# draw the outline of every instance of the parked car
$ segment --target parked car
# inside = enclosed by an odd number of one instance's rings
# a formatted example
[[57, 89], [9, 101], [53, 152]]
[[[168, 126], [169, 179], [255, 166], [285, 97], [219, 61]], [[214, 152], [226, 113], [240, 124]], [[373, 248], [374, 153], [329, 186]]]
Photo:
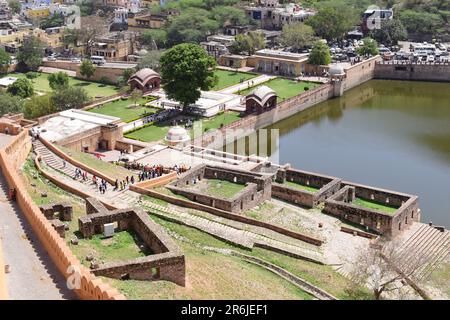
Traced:
[[74, 57], [72, 59], [71, 57], [71, 62], [77, 63], [81, 63], [82, 62], [80, 58]]
[[435, 57], [432, 55], [428, 55], [426, 61], [429, 62], [435, 62]]

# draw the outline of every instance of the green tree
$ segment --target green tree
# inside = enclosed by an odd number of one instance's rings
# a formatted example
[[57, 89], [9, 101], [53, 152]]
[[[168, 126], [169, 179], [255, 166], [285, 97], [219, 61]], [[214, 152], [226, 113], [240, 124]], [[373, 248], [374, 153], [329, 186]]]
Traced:
[[178, 101], [184, 107], [196, 102], [200, 97], [201, 93], [200, 90], [207, 90], [214, 86], [217, 82], [217, 78], [214, 74], [214, 68], [216, 64], [215, 60], [202, 48], [198, 45], [194, 44], [181, 44], [175, 46], [164, 53], [161, 59], [161, 70], [162, 84], [169, 98]]
[[143, 45], [152, 46], [156, 45], [157, 48], [163, 48], [166, 46], [167, 38], [167, 33], [165, 30], [161, 29], [149, 29], [151, 30], [146, 30], [141, 33], [140, 37], [140, 41]]
[[19, 14], [21, 10], [21, 5], [20, 1], [16, 0], [9, 0], [8, 3], [8, 5], [11, 10], [13, 14]]
[[23, 104], [23, 100], [18, 97], [2, 92], [0, 92], [0, 116], [1, 116], [8, 113], [18, 113], [22, 112]]
[[358, 22], [358, 13], [353, 9], [342, 4], [330, 4], [318, 10], [317, 14], [309, 18], [305, 23], [311, 26], [319, 37], [324, 38], [329, 41], [342, 39], [348, 31], [352, 30]]
[[309, 56], [309, 63], [313, 65], [327, 65], [331, 63], [331, 59], [330, 50], [327, 44], [320, 40], [315, 42]]
[[89, 79], [90, 78], [94, 75], [96, 69], [92, 61], [88, 60], [83, 60], [80, 66], [80, 74], [85, 77]]
[[62, 26], [64, 23], [64, 16], [61, 14], [55, 14], [55, 15], [44, 18], [40, 23], [40, 27], [41, 29], [45, 29], [49, 28]]
[[210, 12], [206, 10], [197, 8], [188, 8], [182, 12], [179, 16], [171, 17], [169, 27], [167, 28], [168, 44], [170, 45], [174, 45], [182, 43], [199, 43], [205, 40], [207, 36], [215, 32], [220, 28], [220, 23], [210, 18]]
[[2, 48], [0, 48], [0, 74], [4, 74], [8, 72], [9, 67], [11, 63], [11, 58], [9, 54]]
[[235, 41], [230, 48], [230, 52], [238, 54], [243, 54], [245, 53], [249, 55], [253, 54], [258, 50], [265, 48], [265, 38], [263, 34], [259, 32], [250, 32], [246, 35], [242, 34], [235, 36]]
[[9, 93], [12, 95], [17, 96], [22, 98], [26, 98], [31, 96], [34, 94], [34, 90], [33, 85], [31, 81], [25, 78], [21, 78], [17, 80], [12, 84], [8, 86], [7, 91]]
[[444, 28], [444, 22], [441, 15], [427, 12], [421, 12], [410, 10], [406, 10], [400, 13], [400, 19], [406, 29], [408, 33], [415, 34], [429, 34], [433, 35], [437, 33], [438, 30]]
[[62, 111], [70, 109], [77, 109], [83, 107], [86, 103], [90, 101], [90, 98], [87, 93], [85, 89], [80, 87], [68, 87], [61, 90], [54, 91], [51, 97], [51, 102], [54, 107], [56, 111]]
[[17, 58], [18, 62], [20, 63], [28, 69], [36, 71], [41, 65], [44, 54], [44, 46], [42, 42], [38, 38], [34, 36], [29, 37], [25, 38], [21, 48], [20, 49]]
[[131, 100], [134, 101], [134, 106], [137, 107], [137, 102], [141, 97], [142, 99], [142, 91], [138, 89], [134, 89], [131, 93]]
[[42, 96], [34, 96], [30, 99], [26, 100], [23, 107], [23, 111], [25, 118], [32, 119], [54, 113], [57, 111], [55, 107], [52, 103], [50, 95], [46, 95]]
[[382, 21], [380, 29], [377, 29], [372, 32], [371, 36], [380, 43], [387, 45], [394, 45], [398, 43], [398, 41], [405, 40], [407, 37], [407, 31], [400, 19], [392, 19], [390, 20]]
[[67, 88], [69, 85], [69, 77], [67, 73], [62, 71], [54, 73], [53, 73], [48, 76], [48, 78], [49, 86], [54, 90], [58, 90], [63, 88]]
[[248, 24], [249, 20], [242, 9], [229, 6], [217, 6], [212, 9], [211, 16], [214, 20], [218, 21], [221, 27], [229, 25], [243, 25]]
[[38, 78], [39, 76], [39, 72], [30, 71], [25, 74], [26, 78], [30, 80], [33, 84], [34, 83], [34, 79]]
[[377, 41], [371, 38], [364, 38], [363, 41], [363, 45], [358, 48], [357, 51], [359, 55], [368, 56], [373, 56], [377, 55], [379, 51], [378, 49], [378, 45]]
[[159, 72], [160, 69], [160, 60], [163, 54], [163, 50], [152, 50], [140, 58], [137, 67], [138, 69], [149, 68]]
[[285, 46], [291, 47], [296, 50], [299, 50], [312, 45], [314, 41], [315, 34], [313, 28], [303, 23], [294, 23], [292, 24], [286, 24], [283, 28], [281, 37], [280, 42]]

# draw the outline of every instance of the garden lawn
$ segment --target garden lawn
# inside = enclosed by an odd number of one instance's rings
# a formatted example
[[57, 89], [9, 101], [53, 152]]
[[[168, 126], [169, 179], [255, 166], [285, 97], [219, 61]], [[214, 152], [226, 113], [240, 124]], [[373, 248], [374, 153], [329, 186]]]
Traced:
[[313, 193], [319, 190], [319, 188], [311, 187], [313, 186], [308, 186], [293, 182], [287, 181], [283, 183], [283, 184], [289, 187], [293, 187], [294, 188], [303, 190], [311, 192], [313, 192]]
[[355, 198], [355, 200], [351, 203], [353, 204], [371, 209], [373, 209], [381, 211], [386, 213], [393, 214], [398, 208], [381, 204], [372, 201], [364, 200], [360, 198]]
[[[91, 98], [97, 98], [111, 96], [119, 92], [117, 87], [109, 85], [105, 85], [100, 83], [81, 80], [71, 77], [69, 77], [69, 85], [76, 87], [81, 87], [85, 89]], [[32, 80], [34, 87], [35, 91], [43, 93], [50, 93], [52, 90], [49, 85], [48, 78], [48, 74], [43, 73], [39, 73], [38, 77]], [[18, 78], [26, 78], [26, 75], [23, 73], [11, 73], [6, 75], [6, 76]]]
[[[171, 126], [168, 122], [162, 122], [147, 126], [141, 129], [125, 134], [125, 137], [132, 139], [141, 141], [146, 142], [151, 142], [163, 140]], [[202, 132], [213, 129], [219, 129], [221, 124], [226, 125], [236, 121], [241, 118], [238, 112], [233, 112], [230, 111], [223, 113], [209, 119], [207, 118], [201, 118], [202, 126]], [[191, 129], [190, 128], [189, 132], [192, 138], [195, 130]]]
[[91, 112], [121, 118], [125, 122], [130, 122], [137, 119], [142, 117], [151, 113], [155, 113], [159, 110], [153, 107], [147, 107], [142, 105], [150, 100], [142, 98], [137, 101], [138, 106], [134, 108], [134, 102], [130, 99], [123, 100], [121, 99], [98, 106], [87, 111]]
[[219, 90], [238, 84], [242, 81], [245, 81], [256, 77], [258, 75], [253, 73], [238, 72], [226, 70], [218, 69], [216, 69], [214, 73], [218, 78], [218, 83], [210, 90], [215, 90], [215, 91]]
[[307, 86], [310, 90], [315, 88], [321, 85], [320, 83], [301, 81], [299, 82], [283, 78], [276, 78], [271, 80], [270, 80], [259, 85], [237, 92], [237, 94], [246, 95], [250, 93], [258, 87], [262, 85], [267, 86], [271, 88], [277, 93], [278, 97], [278, 101], [280, 102], [298, 95], [304, 92]]

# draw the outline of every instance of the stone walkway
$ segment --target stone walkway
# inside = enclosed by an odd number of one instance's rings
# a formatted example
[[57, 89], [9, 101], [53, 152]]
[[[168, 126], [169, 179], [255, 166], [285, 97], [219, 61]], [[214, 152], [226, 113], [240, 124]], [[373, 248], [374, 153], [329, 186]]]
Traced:
[[8, 200], [7, 195], [8, 187], [2, 173], [0, 175], [0, 236], [2, 240], [3, 251], [5, 264], [10, 266], [10, 273], [6, 274], [6, 280], [9, 298], [13, 300], [49, 300], [76, 299], [75, 293], [67, 288], [65, 279], [56, 268], [50, 258], [46, 251], [39, 241], [25, 217], [16, 204]]
[[238, 84], [228, 87], [218, 91], [219, 92], [228, 94], [232, 94], [242, 90], [245, 90], [251, 87], [253, 87], [270, 80], [276, 78], [276, 76], [266, 75], [261, 75], [256, 77]]

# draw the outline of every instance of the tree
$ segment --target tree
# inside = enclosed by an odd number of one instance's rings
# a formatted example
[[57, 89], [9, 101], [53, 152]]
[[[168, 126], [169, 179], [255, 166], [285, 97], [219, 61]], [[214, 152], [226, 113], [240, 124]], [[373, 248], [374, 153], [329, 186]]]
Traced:
[[20, 98], [6, 93], [0, 92], [0, 116], [1, 116], [8, 113], [17, 113], [22, 112], [23, 105], [22, 100]]
[[377, 55], [379, 51], [377, 41], [371, 38], [364, 38], [363, 41], [363, 45], [358, 48], [357, 51], [359, 55], [366, 56], [373, 56]]
[[427, 261], [429, 257], [425, 255], [418, 255], [414, 247], [408, 246], [404, 247], [397, 241], [383, 242], [378, 249], [373, 249], [369, 247], [365, 250], [361, 251], [356, 261], [353, 266], [350, 276], [352, 280], [355, 284], [369, 287], [373, 293], [375, 299], [378, 300], [382, 299], [384, 293], [396, 291], [399, 292], [401, 289], [401, 281], [406, 277], [411, 278], [417, 270], [422, 269], [428, 265], [429, 261]]
[[25, 74], [26, 78], [30, 80], [33, 84], [34, 83], [34, 79], [38, 78], [39, 76], [39, 72], [30, 71]]
[[7, 91], [9, 93], [14, 96], [17, 96], [22, 98], [26, 98], [31, 96], [34, 94], [34, 90], [33, 85], [30, 80], [29, 80], [25, 78], [20, 78], [10, 85], [8, 86]]
[[17, 58], [18, 62], [20, 63], [28, 69], [36, 71], [42, 63], [42, 61], [44, 54], [44, 46], [42, 42], [38, 38], [34, 36], [29, 37], [25, 38], [21, 48], [20, 49]]
[[281, 37], [280, 42], [285, 46], [291, 47], [295, 50], [299, 50], [312, 45], [315, 37], [314, 30], [309, 26], [303, 23], [295, 23], [291, 24], [286, 24], [283, 28]]
[[134, 89], [131, 94], [131, 98], [133, 102], [134, 100], [134, 104], [135, 108], [137, 106], [137, 102], [142, 96], [142, 91], [138, 89]]
[[50, 95], [45, 95], [43, 96], [34, 96], [30, 99], [25, 101], [23, 108], [23, 112], [26, 119], [32, 119], [46, 115], [54, 113], [57, 111], [51, 100]]
[[4, 74], [8, 72], [9, 67], [11, 63], [11, 58], [9, 54], [2, 48], [0, 48], [0, 74]]
[[160, 69], [160, 60], [163, 53], [163, 51], [161, 50], [153, 50], [142, 56], [138, 63], [137, 67], [138, 69], [149, 68], [159, 72]]
[[8, 5], [11, 10], [13, 14], [19, 14], [21, 10], [21, 5], [20, 1], [16, 0], [9, 0], [8, 3]]
[[54, 91], [51, 97], [51, 102], [57, 111], [62, 111], [70, 109], [74, 109], [81, 108], [85, 104], [91, 100], [84, 88], [76, 87], [69, 87], [61, 90]]
[[217, 78], [214, 74], [214, 68], [216, 64], [214, 58], [207, 54], [205, 50], [198, 45], [194, 44], [181, 44], [175, 46], [164, 53], [161, 59], [161, 72], [162, 84], [169, 98], [180, 102], [183, 108], [195, 102], [200, 98], [201, 94], [200, 90], [207, 90], [214, 86], [217, 82]]
[[200, 43], [201, 41], [205, 41], [207, 36], [215, 32], [220, 28], [220, 24], [216, 21], [210, 18], [209, 19], [210, 12], [206, 10], [193, 7], [185, 10], [178, 16], [172, 17], [170, 19], [170, 23], [167, 29], [168, 43], [170, 45], [174, 45], [182, 43]]
[[381, 22], [381, 28], [373, 31], [371, 36], [380, 43], [387, 45], [394, 45], [398, 43], [398, 41], [405, 40], [407, 37], [407, 31], [400, 19], [392, 19], [390, 20], [386, 20]]
[[53, 90], [57, 90], [61, 89], [66, 88], [69, 86], [69, 77], [67, 73], [62, 71], [54, 73], [53, 73], [48, 76], [48, 79], [49, 85]]
[[429, 34], [434, 35], [437, 31], [439, 29], [443, 28], [444, 24], [442, 17], [438, 14], [431, 13], [427, 12], [421, 12], [410, 10], [406, 10], [400, 13], [400, 19], [406, 29], [408, 33], [415, 34]]
[[90, 16], [81, 16], [80, 23], [83, 28], [75, 29], [66, 29], [64, 33], [63, 42], [68, 46], [80, 43], [84, 44], [85, 53], [90, 55], [91, 48], [94, 42], [95, 38], [100, 36], [108, 32], [109, 28], [108, 21], [104, 18], [94, 15]]
[[80, 66], [80, 74], [85, 77], [89, 79], [90, 78], [94, 75], [96, 69], [92, 61], [88, 60], [83, 60]]
[[327, 44], [320, 40], [315, 42], [309, 56], [309, 63], [315, 65], [327, 65], [331, 63], [331, 59], [330, 50]]
[[40, 23], [40, 27], [41, 29], [45, 29], [49, 28], [62, 26], [64, 23], [64, 16], [61, 14], [55, 14], [52, 16], [50, 16], [43, 19]]
[[[167, 33], [165, 30], [161, 29], [149, 29], [151, 30], [146, 30], [141, 33], [140, 37], [140, 41], [143, 45], [152, 46], [153, 50], [154, 49], [163, 48], [166, 46], [167, 38]], [[153, 48], [155, 46], [157, 47]]]
[[358, 15], [355, 10], [342, 4], [330, 4], [319, 9], [316, 15], [309, 18], [306, 22], [306, 24], [310, 25], [318, 36], [324, 38], [329, 41], [342, 39], [348, 31], [352, 30], [358, 21]]
[[228, 25], [243, 25], [248, 24], [249, 20], [242, 9], [228, 6], [217, 6], [212, 9], [211, 15], [213, 19], [219, 22], [220, 26], [224, 27]]
[[245, 54], [251, 55], [255, 53], [255, 51], [265, 48], [265, 38], [263, 34], [259, 32], [250, 32], [246, 35], [242, 34], [235, 36], [235, 42], [231, 45], [230, 50], [232, 53], [241, 54], [247, 53]]

